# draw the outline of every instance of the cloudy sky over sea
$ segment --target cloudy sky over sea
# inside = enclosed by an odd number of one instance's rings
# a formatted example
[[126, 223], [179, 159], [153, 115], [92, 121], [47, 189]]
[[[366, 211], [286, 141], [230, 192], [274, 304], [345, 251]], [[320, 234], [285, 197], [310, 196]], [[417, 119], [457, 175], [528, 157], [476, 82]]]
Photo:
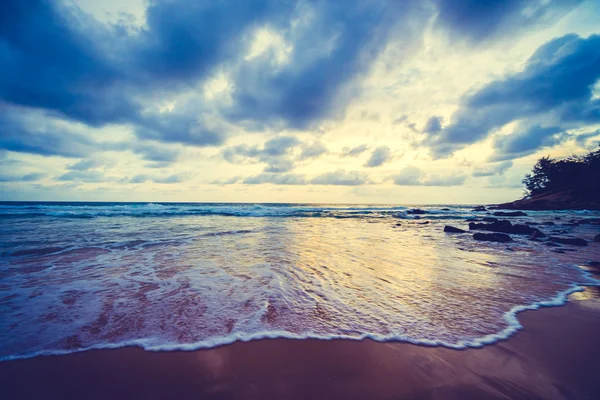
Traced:
[[0, 200], [208, 201], [406, 203], [468, 203], [508, 201], [523, 195], [521, 180], [541, 155], [564, 156], [596, 148], [600, 139], [600, 1], [565, 0], [514, 0], [479, 2], [474, 0], [244, 1], [179, 1], [10, 0], [0, 3]]

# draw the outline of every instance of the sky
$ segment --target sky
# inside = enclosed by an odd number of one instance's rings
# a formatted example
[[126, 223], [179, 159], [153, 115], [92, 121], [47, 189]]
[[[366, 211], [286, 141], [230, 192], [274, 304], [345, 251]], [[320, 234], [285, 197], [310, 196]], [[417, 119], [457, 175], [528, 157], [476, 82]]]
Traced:
[[523, 196], [522, 178], [541, 156], [563, 157], [596, 149], [600, 137], [600, 0], [388, 0], [319, 1], [315, 0], [104, 0], [3, 0], [0, 5], [0, 200], [382, 203], [387, 204], [466, 204], [508, 202]]

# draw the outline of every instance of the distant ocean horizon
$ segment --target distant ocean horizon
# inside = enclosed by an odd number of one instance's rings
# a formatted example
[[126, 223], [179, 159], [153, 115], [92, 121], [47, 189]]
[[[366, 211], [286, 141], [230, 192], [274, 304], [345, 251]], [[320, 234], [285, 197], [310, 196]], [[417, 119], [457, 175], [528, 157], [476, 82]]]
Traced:
[[[470, 234], [443, 233], [445, 224], [468, 230], [468, 221], [492, 217], [489, 213], [473, 210], [473, 205], [435, 205], [167, 202], [69, 202], [1, 201], [0, 210], [0, 359], [26, 358], [42, 354], [62, 354], [94, 348], [140, 346], [149, 350], [189, 350], [260, 338], [374, 339], [458, 348], [477, 347], [506, 338], [520, 328], [517, 311], [564, 303], [568, 294], [599, 283], [577, 265], [592, 256], [595, 246], [574, 252], [570, 248], [558, 249], [514, 234], [512, 243], [477, 243]], [[600, 213], [591, 211], [536, 211], [510, 220], [537, 226], [547, 234], [573, 235], [591, 240], [598, 226], [575, 222], [582, 219], [600, 217]]]

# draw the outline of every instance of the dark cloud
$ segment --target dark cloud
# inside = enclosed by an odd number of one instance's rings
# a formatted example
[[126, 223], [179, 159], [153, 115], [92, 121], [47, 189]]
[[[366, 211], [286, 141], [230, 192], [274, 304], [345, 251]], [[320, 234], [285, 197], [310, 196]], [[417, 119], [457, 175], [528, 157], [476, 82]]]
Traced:
[[45, 177], [47, 175], [44, 173], [31, 173], [23, 175], [4, 174], [0, 174], [0, 182], [30, 182], [37, 181]]
[[[512, 122], [527, 119], [529, 126], [517, 132], [498, 143], [519, 142], [505, 149], [500, 145], [498, 159], [515, 152], [520, 148], [534, 149], [535, 145], [546, 145], [542, 139], [553, 133], [573, 127], [579, 127], [600, 122], [600, 99], [593, 98], [592, 88], [600, 77], [600, 35], [592, 35], [585, 39], [573, 34], [554, 39], [542, 46], [529, 58], [523, 71], [503, 79], [494, 81], [463, 99], [461, 108], [452, 116], [451, 124], [447, 126], [438, 134], [432, 135], [424, 142], [430, 146], [434, 157], [445, 157], [462, 148], [485, 138], [492, 132]], [[535, 127], [535, 120], [545, 120], [552, 121], [552, 128]]]
[[387, 146], [381, 146], [375, 149], [374, 149], [370, 157], [365, 164], [366, 167], [377, 167], [382, 165], [392, 160], [393, 156], [391, 149]]
[[430, 175], [416, 167], [411, 166], [403, 168], [398, 174], [391, 177], [395, 185], [408, 186], [455, 186], [462, 185], [466, 179], [466, 175], [459, 174], [455, 174], [443, 176], [435, 175]]
[[371, 148], [367, 144], [363, 144], [352, 148], [346, 147], [345, 146], [342, 150], [341, 157], [356, 157], [369, 150]]
[[67, 157], [84, 157], [92, 151], [96, 145], [95, 141], [81, 134], [71, 132], [60, 127], [51, 120], [46, 120], [41, 124], [37, 119], [37, 114], [26, 111], [20, 108], [4, 107], [0, 101], [0, 149], [16, 152], [28, 153], [48, 156], [57, 155]]
[[543, 127], [536, 125], [522, 130], [518, 129], [510, 135], [497, 137], [494, 142], [495, 152], [491, 157], [491, 161], [497, 161], [514, 159], [526, 156], [532, 154], [545, 147], [551, 147], [561, 143], [571, 136], [564, 133], [560, 127]]
[[512, 167], [513, 163], [512, 161], [507, 161], [490, 166], [482, 168], [475, 168], [472, 174], [473, 177], [484, 177], [496, 175], [503, 175], [508, 169]]
[[433, 116], [428, 119], [422, 132], [433, 134], [440, 132], [442, 129], [441, 123], [443, 119], [442, 117], [438, 116]]
[[285, 63], [274, 63], [272, 54], [267, 53], [241, 64], [234, 76], [236, 89], [233, 94], [234, 104], [227, 113], [231, 119], [262, 121], [269, 123], [280, 121], [293, 128], [306, 128], [312, 123], [335, 113], [344, 106], [350, 95], [337, 96], [349, 80], [364, 71], [385, 45], [390, 33], [403, 37], [407, 48], [424, 27], [423, 4], [416, 1], [393, 2], [376, 0], [372, 1], [359, 0], [350, 2], [309, 1], [294, 9], [295, 13], [278, 28], [286, 42], [294, 45]]
[[369, 178], [365, 173], [354, 171], [336, 170], [338, 171], [328, 172], [318, 176], [310, 180], [310, 183], [316, 185], [328, 185], [351, 186], [357, 186], [361, 185], [370, 184], [371, 182]]
[[439, 13], [437, 20], [439, 24], [453, 33], [474, 42], [482, 41], [492, 36], [509, 32], [514, 32], [519, 29], [523, 29], [537, 23], [547, 23], [565, 14], [584, 0], [557, 0], [553, 1], [535, 0], [434, 0]]

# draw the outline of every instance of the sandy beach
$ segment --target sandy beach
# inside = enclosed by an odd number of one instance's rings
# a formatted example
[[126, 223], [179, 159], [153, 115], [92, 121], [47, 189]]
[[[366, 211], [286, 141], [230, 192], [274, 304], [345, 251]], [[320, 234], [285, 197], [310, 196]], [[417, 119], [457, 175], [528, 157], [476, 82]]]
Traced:
[[431, 348], [402, 343], [381, 343], [370, 341], [262, 340], [191, 352], [149, 352], [136, 348], [90, 351], [63, 356], [49, 356], [0, 363], [0, 384], [7, 399], [37, 398], [55, 399], [126, 399], [130, 398], [163, 399], [469, 399], [592, 399], [600, 398], [600, 381], [596, 378], [600, 367], [600, 348], [594, 344], [600, 328], [600, 291], [594, 287], [572, 295], [567, 305], [519, 313], [524, 329], [509, 339], [483, 348], [458, 351], [439, 347]]

